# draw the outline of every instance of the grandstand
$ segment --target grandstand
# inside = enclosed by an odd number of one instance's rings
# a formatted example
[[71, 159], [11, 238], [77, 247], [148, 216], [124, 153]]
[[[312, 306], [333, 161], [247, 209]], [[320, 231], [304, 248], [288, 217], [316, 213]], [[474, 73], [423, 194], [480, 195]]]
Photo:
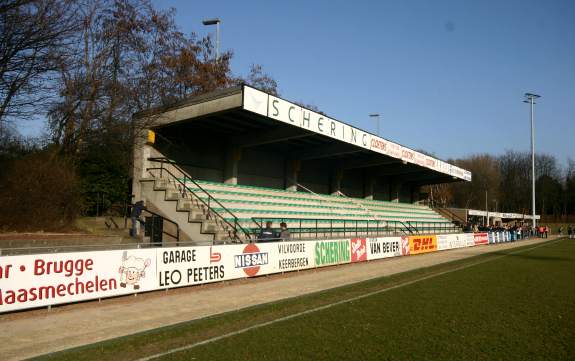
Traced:
[[134, 200], [144, 200], [149, 209], [178, 224], [183, 238], [201, 244], [254, 241], [266, 221], [272, 221], [275, 227], [286, 221], [294, 239], [445, 233], [461, 231], [450, 220], [426, 206], [419, 205], [419, 189], [422, 185], [471, 180], [471, 174], [462, 169], [297, 105], [247, 86], [240, 86], [197, 97], [161, 109], [134, 115], [135, 122], [142, 130], [134, 151], [133, 188]]

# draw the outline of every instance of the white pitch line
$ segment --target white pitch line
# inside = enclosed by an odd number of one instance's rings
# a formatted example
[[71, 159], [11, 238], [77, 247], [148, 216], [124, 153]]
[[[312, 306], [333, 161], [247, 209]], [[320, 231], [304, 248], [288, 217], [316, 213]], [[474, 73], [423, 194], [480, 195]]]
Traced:
[[481, 261], [422, 277], [414, 280], [408, 281], [389, 287], [374, 291], [347, 299], [328, 304], [311, 309], [286, 316], [251, 326], [238, 330], [191, 344], [172, 349], [164, 352], [137, 359], [137, 361], [148, 361], [175, 353], [188, 350], [207, 344], [211, 343], [256, 329], [268, 326], [277, 323], [320, 311], [344, 304], [387, 292], [396, 289], [423, 281], [450, 273], [509, 256], [509, 255], [521, 253], [532, 250], [558, 242], [560, 240], [556, 240], [548, 243], [539, 244], [539, 245]]

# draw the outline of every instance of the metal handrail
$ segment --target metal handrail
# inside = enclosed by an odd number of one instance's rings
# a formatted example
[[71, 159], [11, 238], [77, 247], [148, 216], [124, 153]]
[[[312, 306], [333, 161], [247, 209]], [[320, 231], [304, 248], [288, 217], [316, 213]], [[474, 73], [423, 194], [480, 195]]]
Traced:
[[[409, 223], [409, 221], [407, 225], [402, 221], [398, 221], [399, 223], [403, 225], [404, 229], [405, 229], [410, 233], [408, 234], [413, 234], [415, 230], [415, 233], [419, 233], [417, 229], [417, 228], [412, 227]], [[412, 229], [412, 228], [414, 228], [413, 232]], [[405, 231], [404, 232], [405, 234]]]
[[[145, 212], [149, 213], [154, 216], [162, 218], [162, 220], [172, 224], [176, 226], [176, 235], [170, 234], [172, 233], [167, 232], [162, 229], [162, 233], [176, 239], [176, 241], [179, 245], [180, 230], [179, 225], [175, 222], [157, 213], [144, 208], [142, 211]], [[134, 207], [133, 203], [131, 206]]]
[[338, 189], [337, 193], [339, 196], [347, 199], [353, 203], [353, 204], [361, 209], [368, 215], [374, 218], [374, 220], [380, 220], [376, 215], [372, 213], [369, 209], [360, 203], [356, 202], [353, 198], [349, 197], [339, 190]]
[[[234, 236], [237, 237], [237, 232], [238, 228], [244, 233], [247, 239], [251, 240], [250, 234], [239, 224], [238, 217], [224, 206], [215, 198], [195, 181], [173, 161], [166, 158], [148, 158], [149, 161], [160, 163], [160, 168], [156, 167], [151, 167], [146, 169], [147, 171], [154, 170], [160, 170], [160, 177], [163, 177], [163, 172], [167, 172], [171, 177], [177, 181], [184, 190], [184, 197], [186, 191], [195, 196], [198, 201], [199, 201], [207, 207], [208, 217], [213, 213], [222, 221], [232, 228], [234, 232]], [[227, 212], [234, 220], [234, 224], [231, 224], [228, 220], [215, 210], [213, 208], [210, 203], [213, 201], [221, 208]], [[189, 180], [197, 187], [209, 198], [207, 203], [195, 192], [190, 189], [185, 183]], [[182, 174], [184, 178], [183, 182], [175, 175], [171, 171], [164, 167], [164, 163], [170, 164]]]
[[322, 206], [326, 207], [330, 213], [335, 214], [334, 209], [338, 209], [337, 208], [331, 205], [323, 206], [327, 202], [322, 195], [320, 195], [308, 188], [301, 184], [296, 182], [292, 179], [290, 178], [291, 181], [295, 182], [298, 188], [299, 187], [312, 194], [315, 196]]
[[[411, 227], [416, 230], [416, 233], [420, 234], [420, 229], [438, 231], [436, 230], [443, 231], [455, 231], [460, 230], [460, 227], [455, 226], [454, 224], [442, 222], [433, 222], [411, 221], [407, 221], [407, 224]], [[439, 226], [436, 225], [439, 224]]]
[[[301, 218], [279, 217], [252, 217], [253, 222], [258, 225], [258, 229], [253, 232], [254, 238], [257, 239], [257, 235], [263, 230], [263, 224], [267, 221], [284, 222], [288, 223], [290, 234], [299, 235], [299, 239], [302, 239], [302, 233], [311, 233], [315, 236], [309, 238], [319, 239], [321, 234], [323, 238], [327, 235], [331, 236], [335, 233], [343, 233], [344, 237], [348, 235], [357, 235], [370, 233], [370, 231], [377, 235], [383, 233], [390, 234], [388, 233], [396, 234], [400, 232], [406, 234], [405, 230], [407, 228], [403, 222], [394, 220], [376, 220], [372, 219], [362, 220], [356, 220], [317, 218]], [[317, 227], [322, 222], [329, 222], [329, 227]], [[312, 226], [304, 226], [303, 223], [312, 223]], [[333, 223], [341, 224], [343, 221], [343, 226], [339, 226]], [[278, 239], [266, 239], [269, 240], [280, 240]]]
[[439, 213], [444, 212], [448, 214], [448, 216], [452, 218], [452, 222], [454, 222], [456, 221], [460, 223], [466, 223], [466, 221], [461, 217], [456, 214], [447, 208], [445, 207], [436, 207], [432, 209], [439, 211]]

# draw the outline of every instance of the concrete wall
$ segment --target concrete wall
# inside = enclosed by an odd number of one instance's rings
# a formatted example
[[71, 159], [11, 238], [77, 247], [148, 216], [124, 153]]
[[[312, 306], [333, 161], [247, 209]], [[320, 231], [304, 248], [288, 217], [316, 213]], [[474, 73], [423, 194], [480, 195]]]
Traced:
[[412, 201], [412, 188], [408, 185], [403, 184], [400, 186], [399, 201], [399, 202], [406, 203], [411, 203]]
[[364, 173], [362, 169], [345, 170], [343, 176], [341, 183], [341, 190], [346, 196], [350, 197], [359, 198], [363, 198], [364, 188], [364, 181], [366, 181]]
[[330, 174], [331, 169], [329, 164], [326, 162], [315, 161], [311, 162], [302, 162], [300, 171], [298, 177], [298, 183], [316, 193], [323, 194], [329, 194]]
[[[230, 155], [230, 147], [220, 144], [207, 143], [200, 140], [194, 141], [169, 141], [165, 140], [169, 135], [165, 137], [157, 137], [154, 146], [144, 146], [142, 151], [135, 151], [135, 165], [142, 164], [139, 168], [144, 168], [145, 162], [139, 157], [163, 156], [175, 161], [194, 179], [218, 182], [224, 182], [229, 176], [231, 170], [229, 163], [234, 161]], [[297, 172], [297, 182], [315, 193], [324, 194], [333, 193], [339, 179], [340, 190], [349, 197], [363, 198], [368, 189], [366, 185], [371, 176], [364, 169], [356, 169], [341, 171], [337, 171], [337, 162], [319, 159], [311, 161], [302, 161]], [[239, 159], [236, 166], [237, 176], [233, 181], [240, 185], [248, 185], [281, 189], [286, 189], [287, 177], [291, 177], [289, 170], [290, 157], [280, 153], [276, 153], [260, 148], [243, 148], [239, 153]], [[413, 202], [412, 188], [405, 185], [398, 184], [398, 179], [380, 176], [375, 178], [375, 182], [373, 186], [373, 199], [386, 201], [395, 200], [401, 202]], [[306, 191], [300, 187], [299, 191]], [[198, 139], [193, 136], [189, 139]]]
[[196, 179], [210, 181], [221, 182], [223, 177], [224, 158], [224, 154], [220, 146], [212, 144], [195, 142], [176, 143], [169, 143], [159, 137], [154, 147], [166, 157], [175, 161], [192, 177]]
[[241, 159], [238, 165], [238, 184], [243, 185], [248, 185], [266, 187], [280, 189], [284, 189], [285, 159], [281, 155], [249, 148], [242, 150]]
[[378, 177], [375, 184], [374, 189], [374, 199], [376, 200], [389, 201], [390, 199], [390, 186], [389, 179], [386, 177]]

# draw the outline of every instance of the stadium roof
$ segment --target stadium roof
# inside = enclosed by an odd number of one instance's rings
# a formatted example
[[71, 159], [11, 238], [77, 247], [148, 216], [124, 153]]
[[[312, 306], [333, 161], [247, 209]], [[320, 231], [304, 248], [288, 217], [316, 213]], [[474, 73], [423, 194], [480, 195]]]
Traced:
[[152, 128], [158, 130], [177, 127], [176, 134], [209, 134], [218, 138], [212, 140], [244, 147], [261, 147], [270, 151], [283, 152], [293, 159], [299, 159], [303, 161], [322, 160], [332, 161], [342, 170], [369, 168], [377, 175], [400, 177], [406, 182], [419, 185], [443, 183], [462, 180], [471, 181], [471, 175], [469, 171], [362, 130], [323, 114], [307, 109], [296, 104], [246, 85], [242, 85], [190, 98], [169, 106], [135, 114], [136, 119], [151, 119]]

